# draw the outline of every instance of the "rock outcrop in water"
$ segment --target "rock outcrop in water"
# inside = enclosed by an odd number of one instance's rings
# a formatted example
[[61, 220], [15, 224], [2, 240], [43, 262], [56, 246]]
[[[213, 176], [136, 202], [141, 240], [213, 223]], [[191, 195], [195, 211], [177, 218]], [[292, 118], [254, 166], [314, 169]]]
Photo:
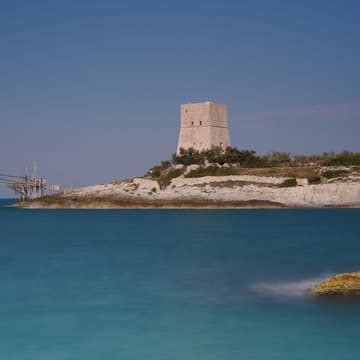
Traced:
[[315, 286], [314, 291], [315, 294], [321, 296], [360, 296], [360, 272], [353, 272], [351, 273], [344, 273], [336, 275], [327, 279], [321, 283]]

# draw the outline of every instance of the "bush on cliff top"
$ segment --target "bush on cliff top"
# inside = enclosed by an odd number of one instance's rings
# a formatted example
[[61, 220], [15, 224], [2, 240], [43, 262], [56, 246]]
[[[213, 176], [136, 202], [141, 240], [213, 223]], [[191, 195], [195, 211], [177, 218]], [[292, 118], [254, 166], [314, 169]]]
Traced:
[[160, 186], [162, 189], [167, 187], [171, 182], [171, 180], [180, 176], [184, 173], [185, 169], [186, 168], [181, 168], [183, 169], [176, 169], [172, 170], [166, 174], [162, 176], [158, 179], [158, 182]]
[[349, 175], [349, 171], [345, 170], [328, 170], [324, 172], [323, 171], [322, 176], [328, 179], [331, 179], [341, 177], [347, 177]]
[[238, 175], [239, 173], [240, 172], [236, 169], [232, 168], [222, 168], [215, 166], [211, 166], [204, 168], [200, 168], [192, 170], [187, 174], [186, 173], [185, 178], [195, 178], [207, 176], [221, 176]]
[[[162, 161], [160, 165], [155, 166], [146, 173], [145, 175], [157, 180], [162, 187], [167, 186], [171, 179], [180, 176], [185, 170], [174, 169], [174, 165], [180, 164], [186, 166], [196, 164], [201, 166], [206, 163], [222, 165], [226, 163], [239, 165], [235, 168], [219, 168], [215, 166], [193, 170], [185, 177], [219, 176], [239, 174], [241, 168], [254, 175], [281, 176], [308, 178], [310, 184], [321, 183], [315, 167], [326, 166], [355, 166], [360, 168], [360, 152], [356, 153], [347, 151], [341, 153], [329, 152], [318, 155], [296, 155], [291, 157], [289, 153], [279, 152], [273, 152], [264, 156], [258, 156], [254, 150], [240, 150], [235, 147], [227, 147], [225, 150], [219, 146], [215, 146], [210, 149], [202, 151], [199, 151], [193, 148], [185, 149], [180, 149], [180, 154], [173, 154], [172, 160]], [[333, 178], [347, 175], [342, 169], [340, 174], [337, 169], [336, 171], [322, 173], [325, 178]], [[259, 174], [252, 173], [260, 170], [265, 173]]]
[[162, 189], [169, 185], [172, 179], [178, 177], [184, 173], [185, 172], [185, 168], [178, 169], [174, 169], [171, 165], [171, 161], [162, 161], [160, 165], [155, 166], [148, 171], [145, 176], [151, 177], [152, 179], [157, 180], [161, 189]]
[[360, 152], [356, 152], [344, 151], [343, 152], [336, 154], [333, 153], [328, 159], [324, 160], [323, 165], [326, 166], [343, 166], [360, 165]]
[[193, 148], [185, 149], [181, 148], [179, 152], [179, 155], [173, 153], [172, 160], [174, 164], [179, 164], [184, 165], [186, 166], [195, 164], [199, 165], [204, 163], [205, 159], [203, 152], [199, 152], [199, 151]]
[[195, 164], [201, 165], [205, 163], [205, 161], [222, 165], [226, 163], [232, 164], [239, 163], [243, 166], [250, 167], [264, 167], [269, 166], [269, 159], [265, 156], [257, 156], [255, 150], [240, 150], [235, 147], [227, 147], [225, 150], [218, 146], [214, 146], [210, 149], [199, 151], [193, 148], [185, 149], [181, 148], [179, 154], [174, 154], [172, 158], [174, 164], [190, 165]]
[[171, 162], [167, 160], [168, 161], [162, 161], [160, 164], [153, 167], [146, 173], [146, 175], [151, 177], [154, 178], [160, 177], [162, 172], [165, 170], [166, 170], [171, 166]]
[[233, 164], [239, 164], [244, 167], [253, 168], [277, 167], [288, 166], [298, 167], [312, 165], [325, 166], [360, 166], [360, 152], [356, 152], [344, 151], [340, 153], [331, 152], [327, 152], [317, 155], [291, 155], [285, 152], [277, 152], [275, 151], [263, 156], [257, 155], [254, 150], [240, 150], [235, 147], [228, 147], [224, 150], [222, 147], [214, 146], [210, 149], [199, 151], [193, 148], [185, 149], [180, 149], [180, 154], [173, 154], [172, 159], [173, 164], [182, 164], [186, 166], [194, 164], [202, 165], [206, 162], [222, 165], [226, 163]]
[[318, 175], [312, 175], [307, 178], [308, 182], [308, 184], [313, 185], [320, 184], [321, 182], [321, 177]]
[[293, 187], [297, 186], [297, 183], [296, 178], [290, 178], [285, 180], [284, 179], [283, 183], [280, 184], [280, 187]]

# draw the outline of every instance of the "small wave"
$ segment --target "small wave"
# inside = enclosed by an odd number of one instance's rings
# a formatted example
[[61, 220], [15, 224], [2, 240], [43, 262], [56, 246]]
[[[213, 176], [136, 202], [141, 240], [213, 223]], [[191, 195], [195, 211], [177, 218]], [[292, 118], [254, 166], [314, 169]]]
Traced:
[[259, 293], [274, 296], [299, 297], [308, 296], [312, 295], [312, 290], [316, 284], [322, 281], [330, 275], [323, 275], [317, 277], [298, 280], [296, 281], [288, 281], [266, 282], [261, 282], [251, 285], [251, 289]]

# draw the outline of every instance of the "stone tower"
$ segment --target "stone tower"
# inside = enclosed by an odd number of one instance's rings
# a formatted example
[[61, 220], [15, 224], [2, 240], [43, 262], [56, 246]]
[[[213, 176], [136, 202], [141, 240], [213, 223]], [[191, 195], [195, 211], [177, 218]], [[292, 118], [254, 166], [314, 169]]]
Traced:
[[191, 147], [199, 151], [209, 149], [213, 146], [220, 146], [224, 148], [230, 146], [230, 142], [227, 117], [227, 107], [228, 106], [207, 101], [203, 103], [193, 103], [183, 104], [180, 106], [181, 118], [181, 124], [177, 152], [178, 155], [181, 148], [187, 149]]

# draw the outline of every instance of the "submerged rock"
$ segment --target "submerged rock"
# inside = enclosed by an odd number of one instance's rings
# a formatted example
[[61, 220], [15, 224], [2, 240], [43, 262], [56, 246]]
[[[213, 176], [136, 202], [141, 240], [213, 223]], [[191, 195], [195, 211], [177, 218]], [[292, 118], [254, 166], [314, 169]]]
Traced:
[[360, 296], [360, 272], [353, 272], [351, 273], [344, 273], [333, 276], [327, 279], [314, 287], [314, 294], [321, 296]]

